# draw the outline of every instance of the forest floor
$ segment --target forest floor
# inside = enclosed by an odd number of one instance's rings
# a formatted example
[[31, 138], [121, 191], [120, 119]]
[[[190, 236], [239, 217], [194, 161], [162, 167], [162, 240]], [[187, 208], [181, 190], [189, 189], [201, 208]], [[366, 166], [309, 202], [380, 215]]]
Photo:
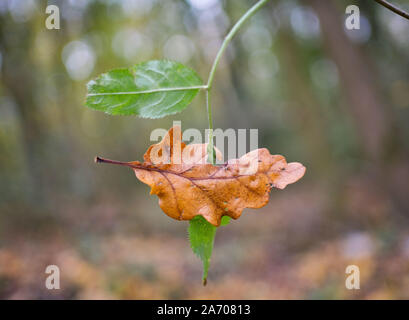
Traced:
[[[64, 198], [58, 200], [65, 204], [49, 214], [52, 218], [40, 222], [38, 217], [20, 219], [18, 212], [25, 209], [12, 207], [2, 208], [2, 224], [0, 256], [0, 298], [15, 299], [41, 298], [62, 299], [261, 299], [342, 299], [346, 298], [373, 299], [409, 298], [409, 234], [404, 226], [390, 220], [390, 209], [375, 191], [352, 184], [348, 200], [340, 210], [334, 209], [334, 199], [330, 199], [321, 187], [308, 188], [296, 187], [291, 192], [274, 191], [268, 205], [259, 210], [245, 210], [241, 218], [218, 230], [207, 287], [201, 285], [201, 261], [191, 252], [187, 237], [187, 222], [180, 222], [169, 219], [157, 207], [156, 198], [137, 198], [126, 200], [107, 195], [86, 203]], [[49, 290], [45, 288], [46, 265], [58, 265], [61, 275], [61, 289]], [[348, 290], [345, 285], [346, 276], [345, 270], [348, 265], [357, 265], [360, 269], [360, 290]], [[13, 219], [3, 219], [13, 211]]]

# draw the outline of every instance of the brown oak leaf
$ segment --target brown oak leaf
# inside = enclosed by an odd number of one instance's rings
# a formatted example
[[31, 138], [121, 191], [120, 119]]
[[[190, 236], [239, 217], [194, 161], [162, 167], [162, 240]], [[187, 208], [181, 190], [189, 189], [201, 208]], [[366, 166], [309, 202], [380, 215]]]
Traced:
[[[162, 210], [170, 217], [179, 220], [191, 220], [197, 215], [201, 215], [210, 223], [215, 226], [220, 226], [222, 216], [227, 215], [234, 219], [239, 218], [244, 208], [260, 208], [267, 204], [269, 199], [269, 193], [272, 187], [282, 189], [300, 179], [305, 174], [305, 167], [298, 162], [287, 163], [284, 157], [280, 155], [271, 155], [267, 149], [263, 148], [251, 151], [238, 159], [233, 159], [219, 166], [206, 163], [207, 155], [207, 144], [197, 144], [185, 145], [182, 141], [181, 128], [175, 125], [167, 134], [160, 143], [150, 146], [144, 156], [144, 163], [136, 161], [132, 162], [120, 162], [97, 157], [96, 162], [112, 163], [127, 166], [133, 169], [138, 179], [151, 187], [151, 194], [156, 194], [159, 198], [159, 204]], [[221, 157], [220, 151], [216, 150], [217, 157]]]

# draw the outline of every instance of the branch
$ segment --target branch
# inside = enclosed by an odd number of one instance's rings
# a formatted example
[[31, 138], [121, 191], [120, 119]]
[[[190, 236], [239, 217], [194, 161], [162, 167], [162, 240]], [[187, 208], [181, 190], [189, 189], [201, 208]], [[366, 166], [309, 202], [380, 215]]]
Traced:
[[243, 15], [236, 23], [232, 28], [225, 38], [219, 51], [217, 54], [212, 66], [209, 76], [207, 84], [209, 90], [211, 89], [215, 72], [221, 57], [227, 46], [232, 39], [243, 24], [253, 16], [260, 8], [266, 4], [270, 0], [260, 0]]
[[375, 0], [376, 2], [390, 10], [399, 15], [409, 20], [409, 13], [399, 8], [385, 0]]
[[211, 107], [210, 98], [210, 92], [212, 88], [214, 78], [217, 67], [222, 56], [229, 43], [235, 35], [245, 22], [249, 20], [258, 10], [266, 4], [270, 0], [259, 0], [256, 4], [251, 7], [236, 23], [229, 32], [225, 38], [217, 54], [210, 71], [206, 87], [206, 104], [208, 116], [209, 128], [209, 134], [208, 139], [209, 143], [208, 148], [209, 158], [212, 164], [214, 161], [213, 134], [213, 124]]

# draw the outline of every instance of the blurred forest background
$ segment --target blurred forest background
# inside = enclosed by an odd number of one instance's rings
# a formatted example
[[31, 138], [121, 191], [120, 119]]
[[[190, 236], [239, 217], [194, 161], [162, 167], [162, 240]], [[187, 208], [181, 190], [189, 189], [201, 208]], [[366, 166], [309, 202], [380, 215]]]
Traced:
[[[259, 128], [260, 145], [293, 161], [300, 161], [308, 168], [305, 178], [283, 190], [272, 190], [270, 203], [262, 209], [245, 211], [241, 218], [218, 230], [207, 287], [201, 286], [201, 261], [191, 253], [187, 239], [187, 223], [170, 219], [159, 208], [156, 197], [127, 169], [93, 164], [95, 155], [126, 161], [140, 160], [149, 145], [150, 132], [156, 128], [171, 128], [173, 120], [182, 120], [182, 128], [206, 129], [207, 123], [204, 94], [200, 94], [183, 113], [157, 120], [110, 116], [84, 107], [87, 81], [103, 72], [152, 59], [168, 58], [191, 66], [206, 80], [212, 62], [224, 36], [232, 25], [256, 1], [240, 0], [67, 0], [62, 1], [0, 0], [0, 297], [10, 299], [28, 298], [113, 299], [185, 298], [222, 299], [320, 298], [343, 299], [409, 298], [409, 22], [372, 1], [314, 0], [272, 0], [242, 29], [229, 48], [216, 74], [213, 103], [215, 128]], [[347, 31], [344, 27], [346, 5], [358, 4], [361, 12], [361, 30]], [[47, 290], [44, 285], [48, 264], [57, 264], [61, 272], [61, 290]], [[58, 4], [61, 16], [61, 30], [47, 30], [45, 9], [48, 4]], [[347, 290], [345, 268], [351, 264], [359, 265], [361, 273], [361, 290]], [[396, 5], [409, 10], [409, 1], [393, 0]]]

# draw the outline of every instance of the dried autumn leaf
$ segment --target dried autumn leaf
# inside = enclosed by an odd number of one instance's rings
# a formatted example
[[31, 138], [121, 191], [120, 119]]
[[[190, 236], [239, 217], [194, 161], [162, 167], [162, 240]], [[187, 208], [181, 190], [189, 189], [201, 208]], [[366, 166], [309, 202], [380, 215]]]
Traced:
[[305, 168], [302, 164], [294, 162], [288, 164], [282, 155], [271, 155], [267, 149], [263, 148], [252, 151], [237, 159], [233, 159], [220, 166], [209, 164], [203, 162], [207, 155], [205, 145], [194, 145], [186, 146], [181, 140], [180, 127], [173, 127], [160, 143], [150, 147], [144, 155], [145, 163], [135, 162], [121, 162], [97, 158], [96, 161], [124, 165], [132, 168], [137, 178], [151, 187], [151, 194], [156, 194], [159, 198], [159, 205], [166, 214], [172, 218], [179, 220], [190, 220], [200, 214], [210, 223], [215, 226], [220, 226], [222, 216], [228, 216], [234, 219], [239, 218], [244, 208], [260, 208], [267, 204], [269, 199], [269, 193], [272, 187], [282, 189], [300, 179], [305, 174]]
[[[203, 164], [207, 163], [208, 154], [207, 153], [207, 148], [208, 144], [193, 144], [187, 145], [181, 141], [182, 134], [180, 126], [173, 126], [164, 137], [161, 142], [150, 146], [144, 155], [144, 159], [145, 163], [155, 165], [171, 163], [172, 164], [183, 164], [185, 165], [184, 169], [190, 168], [193, 164]], [[216, 147], [216, 158], [221, 161], [222, 158], [222, 154]]]

